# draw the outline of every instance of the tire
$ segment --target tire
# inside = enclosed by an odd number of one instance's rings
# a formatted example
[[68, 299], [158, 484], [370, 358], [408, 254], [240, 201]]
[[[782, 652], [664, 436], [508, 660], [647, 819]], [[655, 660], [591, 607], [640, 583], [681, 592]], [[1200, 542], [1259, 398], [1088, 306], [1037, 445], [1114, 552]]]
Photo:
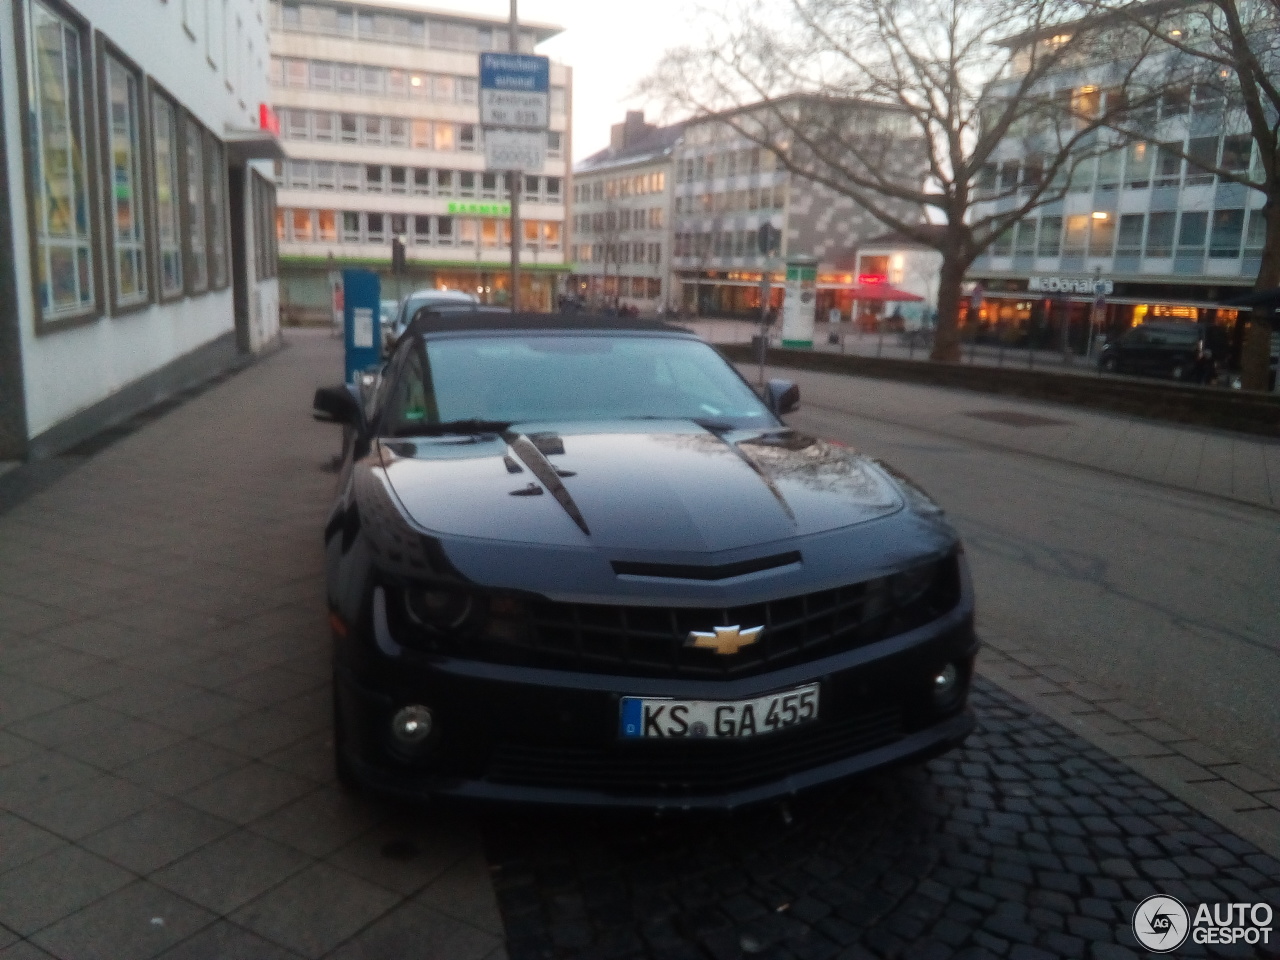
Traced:
[[1100, 366], [1103, 371], [1109, 373], [1116, 373], [1118, 370], [1118, 364], [1114, 356], [1106, 356], [1101, 361]]

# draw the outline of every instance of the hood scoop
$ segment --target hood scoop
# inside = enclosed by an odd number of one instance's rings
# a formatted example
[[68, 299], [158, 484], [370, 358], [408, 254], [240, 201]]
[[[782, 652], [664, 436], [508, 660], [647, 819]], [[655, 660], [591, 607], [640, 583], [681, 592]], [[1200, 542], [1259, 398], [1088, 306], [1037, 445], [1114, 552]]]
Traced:
[[[508, 431], [502, 435], [513, 452], [553, 496], [584, 534], [590, 536], [590, 530], [582, 513], [561, 479], [561, 472], [544, 456], [543, 447], [563, 454], [563, 443], [552, 444], [546, 435], [539, 435], [539, 444], [522, 434]], [[525, 490], [516, 492], [512, 495], [525, 496], [534, 495], [531, 484]], [[573, 476], [573, 472], [565, 471], [564, 475]]]
[[744, 575], [802, 563], [802, 554], [796, 550], [784, 553], [721, 565], [690, 565], [621, 561], [613, 561], [611, 565], [616, 575], [703, 581], [720, 581]]

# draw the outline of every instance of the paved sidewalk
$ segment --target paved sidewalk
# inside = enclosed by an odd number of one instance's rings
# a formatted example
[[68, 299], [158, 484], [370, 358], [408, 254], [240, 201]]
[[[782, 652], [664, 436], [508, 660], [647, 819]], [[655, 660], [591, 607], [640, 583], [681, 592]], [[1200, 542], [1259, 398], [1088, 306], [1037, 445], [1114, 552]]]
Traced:
[[[825, 409], [905, 426], [992, 447], [1025, 453], [1274, 510], [1280, 509], [1280, 441], [1041, 402], [970, 391], [904, 384], [893, 381], [767, 366], [765, 376], [789, 378], [800, 384], [803, 408]], [[744, 374], [754, 383], [757, 368], [741, 365]]]
[[321, 530], [334, 479], [324, 468], [337, 445], [337, 431], [310, 418], [311, 394], [326, 369], [340, 381], [340, 344], [325, 333], [292, 332], [287, 348], [103, 449], [0, 516], [0, 959], [55, 957], [71, 960], [277, 960], [300, 957], [473, 960], [502, 957], [502, 931], [476, 826], [465, 816], [351, 800], [332, 783], [328, 639], [323, 606]]

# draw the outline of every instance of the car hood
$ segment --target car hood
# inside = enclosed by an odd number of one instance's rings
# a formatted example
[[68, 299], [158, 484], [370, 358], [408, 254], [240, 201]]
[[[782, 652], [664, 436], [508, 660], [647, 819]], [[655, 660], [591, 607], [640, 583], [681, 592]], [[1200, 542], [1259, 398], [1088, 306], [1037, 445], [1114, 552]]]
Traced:
[[382, 441], [381, 457], [386, 476], [404, 512], [424, 533], [547, 545], [582, 546], [635, 554], [651, 551], [716, 552], [814, 534], [862, 523], [900, 511], [905, 503], [900, 485], [876, 464], [852, 450], [789, 429], [713, 433], [687, 420], [583, 425], [519, 424], [502, 434]]

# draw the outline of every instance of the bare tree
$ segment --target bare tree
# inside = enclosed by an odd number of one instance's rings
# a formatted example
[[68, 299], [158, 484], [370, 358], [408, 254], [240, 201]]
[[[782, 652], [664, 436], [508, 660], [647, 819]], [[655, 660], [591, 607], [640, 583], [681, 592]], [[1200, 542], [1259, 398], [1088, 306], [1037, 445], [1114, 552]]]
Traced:
[[[1280, 286], [1280, 7], [1275, 0], [1202, 0], [1198, 2], [1160, 3], [1143, 0], [1085, 0], [1093, 14], [1140, 31], [1153, 48], [1149, 66], [1137, 79], [1150, 101], [1159, 89], [1185, 97], [1184, 112], [1206, 122], [1209, 130], [1228, 134], [1221, 155], [1184, 149], [1181, 140], [1160, 143], [1161, 150], [1210, 175], [1216, 175], [1219, 182], [1239, 184], [1264, 194], [1261, 266], [1253, 284], [1256, 292], [1269, 291]], [[1247, 326], [1242, 359], [1242, 381], [1245, 389], [1267, 389], [1270, 323], [1259, 319]], [[1141, 123], [1142, 113], [1119, 118], [1115, 128], [1132, 139], [1151, 138], [1153, 124]], [[1247, 137], [1252, 150], [1242, 149], [1232, 134]], [[1273, 304], [1255, 309], [1255, 315], [1269, 316]]]
[[[1155, 41], [1136, 29], [1118, 30], [1104, 17], [1060, 31], [1058, 25], [1079, 20], [1082, 8], [1070, 0], [994, 0], [980, 5], [962, 0], [784, 0], [782, 8], [749, 3], [719, 17], [706, 43], [670, 51], [641, 89], [663, 100], [669, 109], [699, 117], [715, 116], [749, 139], [773, 151], [787, 170], [856, 201], [886, 226], [942, 253], [934, 360], [960, 359], [959, 324], [962, 279], [976, 257], [1032, 210], [1063, 197], [1079, 163], [1124, 145], [1099, 133], [1137, 105], [1124, 91]], [[1047, 92], [1056, 73], [1085, 60], [1115, 63], [1107, 83], [1113, 95], [1082, 99]], [[1006, 154], [1032, 157], [1016, 182], [982, 182]]]

